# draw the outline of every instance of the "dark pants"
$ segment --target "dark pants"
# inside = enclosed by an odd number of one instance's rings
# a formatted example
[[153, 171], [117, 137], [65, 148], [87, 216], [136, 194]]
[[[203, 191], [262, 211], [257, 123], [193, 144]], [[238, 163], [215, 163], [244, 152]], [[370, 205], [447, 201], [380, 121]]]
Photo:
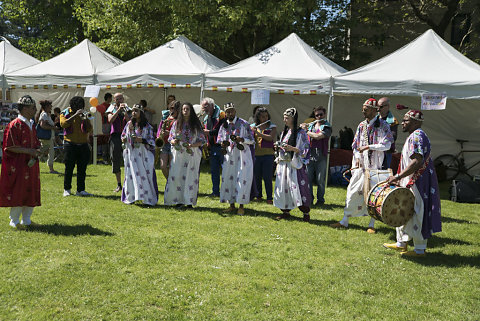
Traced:
[[123, 151], [122, 147], [121, 134], [119, 133], [113, 133], [110, 137], [110, 156], [112, 164], [112, 173], [116, 174], [120, 172], [121, 170], [121, 166], [123, 162]]
[[265, 183], [265, 189], [267, 200], [273, 200], [272, 193], [273, 164], [274, 160], [274, 155], [266, 155], [262, 156], [255, 156], [254, 173], [254, 177], [256, 184], [258, 195], [258, 197], [262, 198], [262, 178]]
[[75, 144], [65, 141], [64, 145], [65, 159], [64, 190], [70, 190], [72, 186], [72, 182], [73, 170], [77, 164], [77, 192], [85, 191], [85, 185], [86, 171], [87, 165], [90, 159], [90, 149], [87, 143], [83, 144]]
[[223, 163], [224, 156], [223, 155], [221, 151], [221, 147], [217, 146], [212, 146], [210, 149], [210, 165], [212, 184], [212, 190], [213, 194], [218, 195], [220, 195], [220, 170]]
[[315, 153], [315, 158], [311, 159], [307, 166], [307, 170], [310, 187], [310, 191], [312, 198], [312, 202], [314, 198], [313, 191], [313, 186], [315, 183], [318, 185], [317, 194], [317, 202], [321, 203], [325, 202], [324, 196], [325, 192], [326, 168], [327, 164], [327, 157], [325, 156], [317, 149]]
[[388, 151], [384, 153], [384, 158], [382, 166], [382, 169], [385, 170], [389, 168], [390, 168], [391, 163], [392, 159], [392, 153]]

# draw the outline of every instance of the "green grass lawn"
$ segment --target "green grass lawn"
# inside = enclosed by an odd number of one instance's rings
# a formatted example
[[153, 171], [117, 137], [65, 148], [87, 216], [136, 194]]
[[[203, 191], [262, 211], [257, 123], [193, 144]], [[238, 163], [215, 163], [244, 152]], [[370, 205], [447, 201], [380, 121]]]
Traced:
[[[109, 165], [88, 166], [86, 185], [93, 197], [62, 197], [64, 176], [47, 174], [48, 167], [41, 163], [42, 206], [35, 209], [31, 219], [43, 226], [31, 231], [16, 231], [8, 226], [9, 209], [1, 208], [0, 243], [0, 320], [188, 320], [339, 320], [368, 319], [409, 320], [480, 320], [480, 230], [479, 205], [453, 203], [445, 199], [447, 186], [442, 186], [443, 231], [430, 239], [427, 257], [419, 259], [403, 259], [396, 252], [382, 248], [382, 243], [395, 241], [395, 230], [381, 223], [377, 223], [377, 234], [370, 235], [365, 232], [369, 217], [351, 219], [349, 230], [334, 230], [328, 225], [341, 219], [346, 192], [344, 188], [328, 187], [326, 194], [326, 206], [311, 210], [311, 223], [304, 223], [298, 210], [293, 211], [294, 218], [286, 221], [275, 221], [279, 211], [271, 205], [256, 202], [246, 205], [246, 216], [225, 215], [220, 211], [227, 206], [207, 196], [211, 191], [210, 175], [202, 171], [198, 207], [188, 210], [179, 210], [158, 205], [154, 207], [122, 204], [119, 194], [114, 194], [115, 180]], [[165, 180], [158, 170], [159, 190], [164, 190]], [[63, 172], [63, 164], [55, 163], [56, 169]], [[164, 202], [161, 194], [159, 204]]]

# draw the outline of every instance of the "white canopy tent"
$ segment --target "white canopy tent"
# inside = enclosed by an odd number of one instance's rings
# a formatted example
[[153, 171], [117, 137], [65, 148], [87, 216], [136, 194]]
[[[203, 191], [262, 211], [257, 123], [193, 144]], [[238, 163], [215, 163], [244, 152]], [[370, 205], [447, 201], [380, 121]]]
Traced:
[[287, 37], [273, 46], [249, 58], [215, 72], [207, 73], [205, 83], [205, 95], [214, 98], [219, 106], [231, 100], [235, 103], [241, 117], [248, 118], [252, 109], [249, 92], [254, 89], [261, 89], [270, 90], [270, 111], [273, 121], [278, 125], [282, 125], [283, 111], [288, 107], [295, 106], [299, 112], [299, 120], [306, 118], [315, 106], [331, 104], [329, 98], [332, 93], [332, 77], [347, 71], [325, 57], [307, 44], [293, 32]]
[[[457, 51], [431, 30], [429, 30], [410, 43], [389, 55], [360, 68], [334, 77], [335, 108], [334, 113], [334, 125], [338, 129], [344, 126], [348, 126], [354, 129], [361, 120], [361, 107], [365, 99], [372, 96], [379, 98], [387, 95], [391, 100], [391, 110], [400, 122], [403, 117], [404, 111], [395, 110], [396, 104], [402, 104], [414, 109], [420, 109], [422, 94], [443, 93], [447, 94], [447, 108], [443, 110], [424, 111], [425, 121], [422, 127], [430, 138], [432, 145], [432, 158], [444, 153], [455, 153], [460, 149], [456, 139], [466, 139], [472, 141], [464, 146], [468, 149], [480, 147], [480, 136], [472, 134], [480, 132], [480, 83], [480, 66], [467, 58]], [[399, 136], [397, 140], [397, 150], [400, 150], [407, 136], [399, 127]], [[480, 159], [480, 153], [466, 155], [468, 164]], [[480, 172], [479, 166], [475, 172]]]
[[54, 107], [65, 108], [73, 96], [83, 96], [86, 85], [92, 85], [96, 83], [97, 74], [101, 71], [105, 70], [122, 63], [122, 61], [99, 48], [89, 40], [84, 40], [78, 45], [59, 55], [39, 64], [13, 72], [7, 74], [6, 77], [8, 84], [11, 88], [11, 92], [12, 100], [16, 100], [20, 97], [26, 94], [30, 95], [37, 101], [44, 99], [48, 99], [52, 101]]
[[[175, 39], [144, 54], [128, 61], [123, 64], [105, 71], [98, 75], [98, 86], [116, 88], [120, 86], [125, 95], [136, 103], [141, 99], [146, 99], [158, 111], [163, 109], [167, 94], [174, 94], [178, 100], [198, 103], [201, 96], [201, 90], [205, 73], [217, 70], [228, 65], [182, 35]], [[154, 119], [157, 123], [161, 120], [158, 112]], [[161, 89], [163, 99], [159, 100], [159, 89]]]
[[183, 36], [180, 36], [175, 39], [144, 54], [128, 61], [121, 65], [103, 72], [98, 75], [98, 85], [117, 85], [140, 84], [145, 86], [163, 84], [166, 86], [173, 84], [182, 87], [188, 85], [192, 87], [201, 87], [204, 74], [227, 66], [225, 62], [217, 58]]
[[5, 78], [5, 74], [19, 70], [36, 64], [40, 63], [40, 61], [16, 48], [7, 41], [2, 41], [0, 44], [0, 69], [1, 75], [0, 82], [2, 89], [2, 99], [5, 100], [6, 96], [7, 83]]
[[46, 86], [63, 86], [92, 85], [96, 83], [97, 74], [102, 71], [109, 69], [122, 63], [123, 62], [98, 47], [87, 39], [76, 46], [61, 54], [44, 62], [15, 72], [7, 73], [6, 77], [9, 85]]

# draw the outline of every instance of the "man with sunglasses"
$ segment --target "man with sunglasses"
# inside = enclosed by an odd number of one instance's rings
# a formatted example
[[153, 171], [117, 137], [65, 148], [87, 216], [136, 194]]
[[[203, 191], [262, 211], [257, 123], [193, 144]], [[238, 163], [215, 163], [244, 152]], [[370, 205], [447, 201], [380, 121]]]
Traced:
[[386, 169], [390, 168], [392, 157], [392, 155], [395, 151], [395, 142], [397, 138], [397, 135], [399, 123], [398, 121], [389, 110], [390, 102], [389, 97], [383, 97], [378, 100], [378, 105], [380, 117], [389, 124], [394, 140], [389, 150], [385, 152], [384, 160], [382, 165], [382, 169]]
[[325, 185], [328, 148], [328, 140], [332, 132], [332, 128], [330, 124], [326, 119], [326, 109], [321, 106], [314, 108], [315, 120], [308, 124], [301, 124], [301, 126], [307, 133], [310, 144], [310, 159], [307, 166], [307, 170], [310, 187], [310, 192], [313, 200], [314, 199], [313, 190], [313, 186], [316, 181], [317, 187], [317, 199], [316, 206], [320, 206], [324, 204]]

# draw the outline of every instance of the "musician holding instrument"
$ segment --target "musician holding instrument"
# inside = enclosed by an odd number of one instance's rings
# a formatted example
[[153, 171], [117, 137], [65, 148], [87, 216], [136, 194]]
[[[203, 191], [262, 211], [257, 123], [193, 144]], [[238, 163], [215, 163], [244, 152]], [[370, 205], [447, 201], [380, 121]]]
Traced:
[[258, 194], [257, 196], [257, 200], [262, 200], [262, 178], [265, 185], [266, 200], [267, 204], [273, 204], [273, 189], [272, 185], [274, 158], [274, 143], [277, 136], [276, 125], [271, 122], [268, 110], [264, 106], [256, 109], [254, 118], [254, 122], [251, 126], [255, 137], [255, 143], [254, 178]]
[[200, 102], [205, 115], [203, 119], [200, 119], [204, 127], [204, 133], [207, 139], [209, 159], [212, 184], [212, 192], [210, 196], [216, 197], [220, 197], [220, 175], [221, 169], [224, 159], [221, 146], [217, 143], [217, 138], [219, 130], [225, 121], [225, 112], [221, 110], [219, 106], [217, 106], [212, 98], [206, 97]]
[[276, 159], [277, 165], [274, 198], [274, 206], [280, 209], [283, 213], [277, 219], [286, 219], [290, 217], [290, 211], [298, 206], [303, 214], [303, 219], [306, 223], [310, 221], [310, 216], [311, 196], [306, 168], [308, 162], [309, 144], [306, 132], [302, 128], [298, 128], [298, 114], [296, 108], [288, 108], [283, 115], [285, 126], [279, 141], [276, 145], [278, 155]]
[[143, 204], [150, 205], [155, 205], [158, 201], [158, 191], [156, 174], [154, 166], [154, 151], [155, 147], [154, 136], [154, 130], [152, 126], [148, 121], [144, 112], [143, 106], [139, 104], [135, 104], [132, 108], [132, 118], [126, 125], [123, 130], [121, 135], [121, 139], [125, 146], [123, 153], [125, 176], [121, 199], [126, 204], [131, 204], [140, 200]]
[[326, 119], [326, 109], [321, 106], [314, 108], [314, 114], [315, 120], [308, 124], [301, 124], [302, 129], [306, 130], [310, 145], [310, 158], [307, 166], [307, 170], [312, 198], [312, 203], [314, 198], [313, 191], [313, 185], [316, 183], [318, 187], [317, 190], [317, 199], [316, 206], [323, 205], [325, 201], [324, 197], [325, 191], [326, 172], [328, 149], [328, 140], [332, 132], [332, 127]]
[[187, 102], [184, 103], [176, 121], [172, 124], [168, 140], [172, 147], [172, 161], [167, 182], [165, 189], [164, 200], [165, 205], [170, 205], [192, 207], [196, 205], [199, 185], [199, 171], [202, 154], [201, 148], [206, 141], [202, 125], [196, 114], [192, 104]]
[[165, 119], [163, 119], [159, 125], [158, 129], [155, 143], [156, 147], [161, 150], [160, 155], [160, 167], [163, 174], [166, 179], [168, 179], [170, 166], [172, 159], [171, 145], [168, 139], [172, 125], [176, 120], [179, 114], [181, 103], [178, 101], [174, 100], [169, 103], [168, 110], [169, 111]]
[[[410, 110], [404, 115], [402, 123], [402, 130], [410, 134], [403, 147], [399, 167], [398, 173], [394, 176], [389, 177], [388, 183], [407, 187], [411, 189], [415, 196], [414, 215], [407, 223], [402, 226], [396, 228], [396, 235], [397, 243], [384, 243], [384, 247], [401, 251], [401, 256], [406, 256], [421, 257], [426, 255], [427, 240], [435, 233], [441, 231], [441, 211], [439, 193], [439, 187], [434, 165], [430, 156], [431, 152], [431, 147], [429, 139], [426, 134], [421, 128], [424, 119], [423, 112], [416, 110]], [[413, 251], [407, 251], [407, 242], [413, 238], [414, 247]]]
[[123, 161], [123, 152], [121, 138], [121, 134], [125, 125], [130, 120], [127, 112], [131, 109], [124, 102], [124, 97], [122, 93], [116, 93], [113, 98], [113, 102], [107, 109], [105, 113], [111, 128], [110, 133], [110, 139], [109, 143], [110, 147], [110, 156], [112, 164], [112, 173], [116, 176], [117, 186], [114, 190], [115, 193], [122, 191], [121, 178], [121, 165]]
[[[381, 169], [384, 157], [384, 152], [390, 149], [393, 139], [389, 124], [383, 120], [378, 114], [378, 107], [377, 100], [370, 98], [365, 101], [362, 107], [362, 112], [365, 119], [358, 125], [352, 146], [353, 152], [352, 167], [351, 171], [352, 177], [347, 188], [346, 204], [344, 210], [344, 218], [340, 221], [329, 226], [336, 228], [348, 228], [349, 217], [368, 216], [364, 195], [365, 170], [377, 170]], [[376, 232], [374, 226], [375, 221], [372, 217], [367, 230], [370, 235]]]
[[90, 159], [91, 153], [88, 143], [89, 139], [89, 135], [93, 132], [93, 127], [88, 118], [88, 113], [84, 110], [85, 104], [83, 97], [75, 96], [70, 101], [70, 107], [62, 111], [60, 115], [60, 124], [64, 131], [65, 172], [64, 179], [64, 191], [63, 196], [71, 196], [72, 177], [75, 165], [77, 165], [77, 196], [90, 196], [91, 194], [85, 191], [85, 182], [87, 165]]
[[220, 192], [220, 202], [224, 203], [227, 202], [231, 205], [223, 212], [228, 213], [236, 212], [235, 203], [239, 204], [237, 215], [244, 215], [244, 205], [249, 203], [253, 178], [253, 164], [252, 151], [249, 146], [254, 144], [254, 140], [253, 133], [247, 121], [236, 116], [236, 109], [233, 103], [227, 103], [224, 107], [224, 111], [226, 116], [226, 120], [219, 130], [218, 134], [217, 143], [221, 144], [225, 152], [225, 157], [222, 172], [222, 182]]

